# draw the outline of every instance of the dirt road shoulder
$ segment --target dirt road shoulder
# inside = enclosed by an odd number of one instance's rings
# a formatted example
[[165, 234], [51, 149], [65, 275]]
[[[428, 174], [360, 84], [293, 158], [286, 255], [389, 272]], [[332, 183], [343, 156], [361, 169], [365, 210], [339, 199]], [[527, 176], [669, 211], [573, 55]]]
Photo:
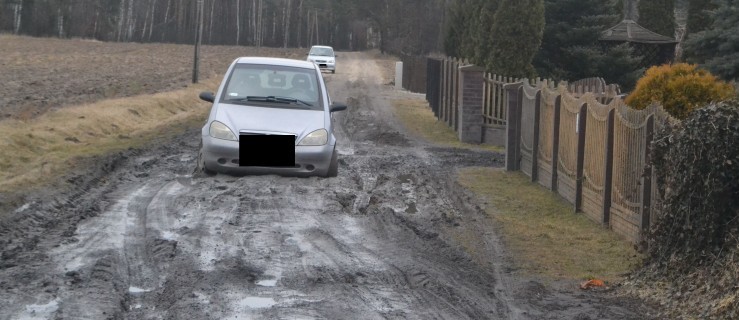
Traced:
[[[501, 228], [504, 242], [509, 249], [519, 272], [551, 281], [567, 283], [574, 287], [581, 281], [597, 278], [612, 284], [622, 280], [624, 275], [640, 264], [642, 257], [631, 245], [610, 231], [589, 220], [583, 214], [576, 214], [568, 204], [554, 194], [526, 180], [522, 175], [493, 168], [462, 168], [457, 173], [457, 183], [473, 193], [485, 211]], [[451, 129], [435, 119], [428, 105], [421, 96], [406, 95], [405, 99], [395, 100], [395, 114], [409, 132], [433, 144], [475, 149], [489, 149], [505, 152], [500, 148], [459, 143]], [[469, 254], [475, 255], [475, 244], [466, 245]], [[464, 235], [458, 235], [461, 242], [474, 242]]]

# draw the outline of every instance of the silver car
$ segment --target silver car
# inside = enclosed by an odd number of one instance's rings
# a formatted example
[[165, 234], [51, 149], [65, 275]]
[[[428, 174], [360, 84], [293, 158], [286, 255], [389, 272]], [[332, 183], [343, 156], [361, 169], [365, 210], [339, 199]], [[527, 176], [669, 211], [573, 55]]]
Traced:
[[327, 70], [336, 73], [336, 55], [333, 48], [329, 46], [322, 46], [316, 45], [312, 46], [308, 54], [307, 61], [310, 61], [318, 65], [321, 70]]
[[331, 103], [320, 69], [313, 63], [305, 61], [274, 58], [243, 57], [234, 61], [229, 68], [216, 94], [204, 92], [199, 95], [201, 99], [213, 103], [208, 119], [202, 130], [202, 137], [198, 160], [198, 170], [209, 174], [217, 172], [232, 174], [272, 174], [305, 176], [312, 175], [329, 177], [338, 175], [338, 161], [331, 113], [346, 109], [347, 105]]

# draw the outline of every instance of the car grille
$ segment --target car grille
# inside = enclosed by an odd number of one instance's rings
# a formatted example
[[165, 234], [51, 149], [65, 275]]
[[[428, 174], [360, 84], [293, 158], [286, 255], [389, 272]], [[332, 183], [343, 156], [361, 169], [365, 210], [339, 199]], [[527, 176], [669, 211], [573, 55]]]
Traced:
[[[245, 132], [241, 131], [243, 132], [239, 132], [239, 135], [271, 135], [266, 133], [249, 132]], [[280, 134], [283, 135], [293, 135], [295, 139], [296, 141], [297, 139], [297, 135], [289, 134]], [[279, 133], [274, 133], [277, 134]]]

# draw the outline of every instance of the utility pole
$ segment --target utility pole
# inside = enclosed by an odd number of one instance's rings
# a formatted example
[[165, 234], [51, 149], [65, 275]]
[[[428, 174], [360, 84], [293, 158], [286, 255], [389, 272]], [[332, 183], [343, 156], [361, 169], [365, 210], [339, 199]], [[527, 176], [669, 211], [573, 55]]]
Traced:
[[197, 20], [198, 20], [196, 28], [194, 55], [193, 69], [192, 78], [192, 83], [198, 83], [199, 65], [199, 53], [200, 47], [202, 40], [203, 24], [204, 8], [204, 0], [198, 0], [197, 7]]

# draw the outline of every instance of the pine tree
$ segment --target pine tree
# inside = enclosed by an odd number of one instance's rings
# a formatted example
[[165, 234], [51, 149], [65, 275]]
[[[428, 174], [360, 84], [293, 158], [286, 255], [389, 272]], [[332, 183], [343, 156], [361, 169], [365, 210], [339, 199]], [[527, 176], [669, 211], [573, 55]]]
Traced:
[[476, 22], [474, 33], [475, 33], [475, 41], [474, 54], [472, 57], [472, 63], [479, 65], [484, 65], [487, 55], [492, 51], [493, 45], [492, 28], [494, 24], [494, 17], [499, 4], [499, 0], [482, 0], [480, 7], [478, 18]]
[[643, 75], [644, 69], [639, 67], [643, 57], [637, 55], [629, 43], [625, 43], [616, 46], [607, 48], [603, 50], [603, 54], [595, 56], [595, 75], [604, 78], [606, 82], [620, 85], [623, 92], [631, 91], [635, 86], [639, 78]]
[[533, 77], [535, 72], [531, 62], [541, 43], [545, 23], [544, 10], [544, 0], [502, 0], [500, 6], [494, 16], [494, 22], [490, 30], [492, 48], [484, 60], [486, 68], [491, 72], [507, 76], [520, 77]]
[[732, 80], [739, 79], [739, 38], [736, 31], [739, 24], [739, 8], [737, 5], [738, 0], [715, 0], [717, 7], [713, 10], [709, 16], [713, 22], [709, 29], [691, 35], [685, 44], [685, 56], [688, 61], [700, 64], [714, 74], [719, 76], [727, 80]]
[[607, 5], [601, 0], [546, 0], [546, 24], [541, 47], [534, 59], [534, 65], [538, 73], [543, 77], [573, 81], [579, 79], [598, 75], [597, 61], [607, 53], [600, 49], [602, 44], [598, 41], [601, 31], [617, 23], [619, 19], [619, 9]]
[[709, 10], [715, 9], [715, 6], [712, 2], [712, 0], [689, 0], [687, 30], [688, 33], [696, 33], [705, 30], [711, 26], [711, 20]]
[[481, 13], [481, 9], [485, 0], [466, 0], [463, 10], [464, 10], [464, 24], [463, 41], [460, 45], [460, 58], [464, 58], [471, 59], [475, 57], [476, 52], [476, 48], [479, 44], [479, 39], [477, 33], [478, 24], [480, 20]]
[[643, 0], [639, 2], [639, 19], [638, 23], [649, 30], [669, 37], [674, 37], [675, 31], [675, 19], [674, 15], [675, 5], [675, 0]]
[[540, 76], [552, 79], [573, 81], [590, 77], [602, 77], [609, 83], [615, 83], [621, 85], [625, 90], [633, 87], [642, 72], [638, 67], [641, 57], [635, 55], [633, 49], [627, 44], [616, 46], [609, 46], [599, 40], [602, 31], [618, 22], [622, 15], [622, 7], [612, 2], [605, 2], [601, 0], [546, 0], [546, 25], [541, 47], [534, 59], [534, 65]]
[[465, 19], [467, 18], [465, 10], [467, 5], [471, 0], [456, 0], [452, 5], [450, 12], [450, 17], [446, 31], [446, 35], [444, 41], [444, 48], [445, 52], [448, 56], [459, 57], [461, 56], [463, 51], [462, 47], [467, 35], [466, 31], [467, 23]]

